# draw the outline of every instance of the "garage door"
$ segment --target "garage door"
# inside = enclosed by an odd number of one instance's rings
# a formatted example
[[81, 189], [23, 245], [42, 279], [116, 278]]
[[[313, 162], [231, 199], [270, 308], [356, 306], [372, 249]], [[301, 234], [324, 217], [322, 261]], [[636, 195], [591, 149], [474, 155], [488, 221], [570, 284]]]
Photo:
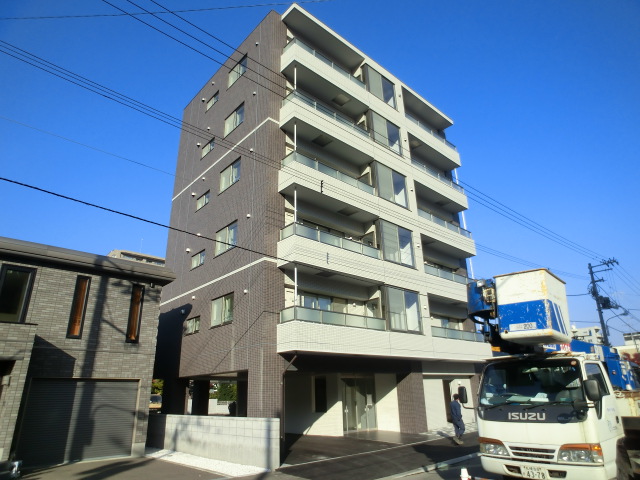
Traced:
[[138, 381], [82, 380], [59, 379], [34, 379], [31, 383], [18, 441], [17, 459], [22, 460], [25, 466], [49, 465], [90, 459], [119, 456], [130, 456], [132, 447], [138, 387]]

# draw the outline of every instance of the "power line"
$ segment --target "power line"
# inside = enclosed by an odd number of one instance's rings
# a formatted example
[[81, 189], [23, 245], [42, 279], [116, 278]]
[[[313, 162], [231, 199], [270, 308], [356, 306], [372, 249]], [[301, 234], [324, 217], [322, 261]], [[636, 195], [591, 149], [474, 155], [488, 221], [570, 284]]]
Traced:
[[[269, 3], [213, 7], [194, 9], [185, 9], [170, 11], [165, 11], [138, 13], [132, 15], [164, 14], [171, 13], [185, 13], [237, 9], [262, 7], [283, 6], [290, 6], [293, 2], [279, 2], [277, 3]], [[0, 21], [15, 20], [39, 20], [60, 19], [83, 18], [114, 17], [120, 17], [130, 15], [126, 13], [122, 14], [98, 14], [76, 15], [48, 16], [13, 17], [0, 17]], [[301, 0], [294, 2], [298, 4], [317, 3], [329, 2], [334, 0]]]

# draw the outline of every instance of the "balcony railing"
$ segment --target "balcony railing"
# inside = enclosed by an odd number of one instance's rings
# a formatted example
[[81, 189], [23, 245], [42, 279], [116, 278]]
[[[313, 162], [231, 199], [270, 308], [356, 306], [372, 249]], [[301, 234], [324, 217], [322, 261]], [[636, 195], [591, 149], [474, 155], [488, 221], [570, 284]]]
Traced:
[[330, 176], [350, 185], [354, 186], [363, 191], [371, 194], [375, 194], [374, 188], [371, 186], [355, 178], [349, 176], [322, 163], [315, 159], [310, 158], [297, 152], [293, 152], [282, 160], [282, 165], [286, 166], [293, 162], [297, 162], [307, 166]]
[[280, 239], [283, 240], [293, 235], [301, 236], [322, 243], [335, 246], [339, 248], [368, 256], [372, 258], [380, 259], [380, 250], [368, 245], [335, 235], [331, 233], [313, 228], [301, 224], [293, 223], [283, 228], [281, 231]]
[[413, 165], [444, 183], [458, 191], [464, 194], [464, 189], [459, 185], [448, 178], [443, 174], [437, 170], [412, 157], [411, 161]]
[[297, 306], [284, 309], [280, 313], [280, 323], [284, 323], [296, 320], [324, 324], [361, 328], [383, 331], [387, 330], [386, 321], [381, 318], [371, 317], [328, 311]]
[[359, 79], [355, 77], [342, 67], [338, 65], [321, 54], [311, 47], [306, 44], [298, 38], [294, 38], [293, 40], [288, 43], [284, 49], [285, 53], [292, 45], [296, 45], [304, 50], [335, 70], [342, 75], [349, 79], [362, 88], [366, 88], [364, 83]]
[[477, 342], [484, 343], [484, 337], [481, 333], [465, 331], [433, 326], [431, 328], [433, 337], [447, 338], [451, 339], [471, 341]]
[[348, 117], [337, 112], [307, 95], [306, 95], [296, 90], [283, 99], [283, 108], [288, 102], [295, 101], [302, 103], [310, 108], [314, 109], [338, 122], [342, 125], [352, 129], [366, 137], [370, 137], [369, 132], [362, 127], [356, 124]]
[[427, 125], [421, 122], [407, 113], [405, 113], [407, 119], [420, 127], [425, 131], [431, 134], [435, 138], [454, 150], [457, 151], [457, 147], [453, 144], [438, 134], [436, 130], [433, 129]]
[[456, 274], [450, 271], [429, 265], [425, 263], [424, 268], [425, 273], [466, 285], [470, 281], [467, 277], [462, 275]]
[[418, 215], [431, 221], [450, 230], [471, 239], [471, 233], [468, 231], [452, 223], [446, 221], [422, 209], [418, 208]]

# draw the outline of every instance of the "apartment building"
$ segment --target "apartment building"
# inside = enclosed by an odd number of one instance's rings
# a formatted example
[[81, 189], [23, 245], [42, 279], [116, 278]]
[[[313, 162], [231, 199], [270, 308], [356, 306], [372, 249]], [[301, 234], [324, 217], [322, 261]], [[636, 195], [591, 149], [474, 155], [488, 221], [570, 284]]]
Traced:
[[461, 220], [469, 202], [455, 178], [461, 155], [444, 134], [453, 121], [386, 69], [299, 6], [293, 5], [284, 14], [270, 12], [186, 106], [178, 157], [169, 236], [166, 260], [178, 279], [163, 290], [156, 376], [165, 378], [165, 411], [182, 414], [190, 381], [194, 415], [205, 415], [210, 381], [231, 381], [237, 383], [239, 417], [279, 419], [281, 432], [337, 436], [367, 430], [419, 433], [446, 425], [448, 404], [458, 384], [471, 388], [481, 360], [492, 355], [466, 316], [467, 259], [475, 254], [474, 241]]
[[148, 409], [156, 341], [161, 288], [175, 277], [163, 267], [118, 259], [18, 240], [0, 237], [0, 432], [0, 461], [14, 458], [23, 461], [26, 468], [109, 457], [143, 456], [146, 441]]

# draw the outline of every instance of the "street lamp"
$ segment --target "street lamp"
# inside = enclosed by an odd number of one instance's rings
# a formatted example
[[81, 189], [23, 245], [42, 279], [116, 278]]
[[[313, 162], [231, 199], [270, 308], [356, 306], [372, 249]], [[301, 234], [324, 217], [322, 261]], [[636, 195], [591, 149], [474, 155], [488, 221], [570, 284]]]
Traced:
[[608, 327], [608, 322], [614, 318], [624, 316], [628, 316], [629, 314], [629, 310], [624, 309], [626, 310], [620, 314], [613, 315], [613, 316], [609, 318], [605, 321], [606, 335], [608, 337], [610, 336], [609, 325]]

